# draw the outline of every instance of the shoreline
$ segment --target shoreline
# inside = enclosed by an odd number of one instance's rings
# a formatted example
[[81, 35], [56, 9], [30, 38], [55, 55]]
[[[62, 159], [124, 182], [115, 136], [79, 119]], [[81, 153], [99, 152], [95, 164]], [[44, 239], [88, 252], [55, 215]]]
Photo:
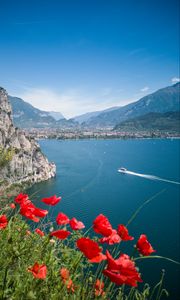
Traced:
[[131, 140], [143, 140], [147, 139], [151, 140], [164, 139], [168, 139], [179, 140], [180, 138], [180, 136], [164, 137], [166, 136], [152, 137], [134, 137], [131, 136], [127, 137], [112, 137], [114, 138], [108, 137], [107, 138], [101, 137], [96, 137], [86, 138], [88, 137], [80, 138], [62, 138], [50, 137], [46, 137], [34, 138], [38, 141], [43, 140], [54, 140], [65, 141], [70, 140], [76, 141], [87, 140]]

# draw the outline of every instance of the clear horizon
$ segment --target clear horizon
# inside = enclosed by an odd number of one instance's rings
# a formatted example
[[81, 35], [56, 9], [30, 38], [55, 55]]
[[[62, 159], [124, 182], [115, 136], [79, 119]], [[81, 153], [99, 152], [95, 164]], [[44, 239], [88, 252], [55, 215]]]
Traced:
[[165, 4], [163, 0], [141, 1], [135, 2], [131, 0], [126, 2], [113, 0], [98, 1], [63, 1], [38, 1], [32, 0], [29, 4], [19, 0], [15, 1], [10, 0], [6, 2], [1, 1], [0, 20], [1, 44], [0, 51], [1, 68], [0, 85], [6, 89], [10, 95], [19, 97], [41, 110], [50, 111], [58, 111], [68, 118], [92, 111], [101, 110], [115, 106], [122, 106], [135, 101], [150, 93], [179, 81], [179, 28], [178, 0], [167, 0]]

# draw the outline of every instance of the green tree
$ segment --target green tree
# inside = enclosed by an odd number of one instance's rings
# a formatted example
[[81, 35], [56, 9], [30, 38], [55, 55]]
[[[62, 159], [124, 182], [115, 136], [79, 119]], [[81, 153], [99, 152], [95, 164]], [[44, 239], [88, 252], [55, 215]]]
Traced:
[[2, 147], [0, 147], [0, 166], [1, 168], [6, 166], [12, 159], [14, 155], [15, 151], [14, 149], [10, 147], [11, 148], [6, 149]]

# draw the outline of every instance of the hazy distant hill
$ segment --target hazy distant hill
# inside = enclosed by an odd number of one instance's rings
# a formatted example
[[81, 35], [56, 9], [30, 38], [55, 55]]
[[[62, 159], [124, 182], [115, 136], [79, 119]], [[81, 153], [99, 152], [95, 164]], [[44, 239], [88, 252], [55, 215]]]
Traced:
[[96, 117], [102, 113], [109, 112], [107, 111], [112, 111], [120, 107], [112, 107], [104, 110], [92, 112], [90, 112], [77, 116], [72, 119], [73, 120], [79, 123], [80, 124], [82, 124], [84, 122], [88, 122], [92, 117]]
[[9, 99], [12, 107], [13, 115], [13, 121], [16, 126], [21, 128], [40, 127], [51, 127], [57, 124], [56, 120], [58, 116], [58, 120], [65, 120], [65, 119], [61, 113], [43, 111], [34, 107], [20, 98], [16, 97], [8, 96]]
[[103, 128], [108, 127], [113, 127], [122, 122], [131, 119], [141, 116], [146, 115], [151, 112], [160, 113], [179, 111], [180, 109], [180, 83], [176, 83], [176, 84], [159, 90], [151, 94], [144, 97], [137, 101], [122, 107], [113, 107], [102, 111], [98, 111], [81, 115], [69, 120], [67, 120], [63, 117], [61, 113], [55, 112], [48, 112], [38, 109], [34, 107], [30, 104], [19, 98], [15, 97], [9, 96], [9, 99], [11, 103], [13, 112], [13, 119], [14, 123], [17, 127], [26, 128], [45, 128], [43, 127], [53, 128], [57, 127], [64, 128], [77, 128], [79, 125], [92, 128], [99, 127]]
[[142, 116], [127, 120], [122, 122], [114, 127], [114, 130], [123, 131], [151, 131], [155, 130], [173, 132], [179, 132], [180, 134], [180, 111], [176, 111], [178, 112], [155, 113], [149, 113]]
[[180, 110], [180, 83], [176, 83], [176, 84], [159, 90], [151, 94], [146, 96], [135, 102], [129, 104], [123, 107], [118, 108], [111, 111], [103, 112], [97, 116], [91, 118], [83, 124], [93, 127], [101, 127], [114, 126], [119, 123], [128, 119], [134, 118], [139, 116], [144, 115], [150, 112], [155, 112], [162, 113], [172, 111], [176, 111]]
[[52, 111], [50, 111], [48, 112], [50, 116], [51, 116], [57, 121], [64, 119], [65, 119], [63, 115], [61, 114], [63, 113]]

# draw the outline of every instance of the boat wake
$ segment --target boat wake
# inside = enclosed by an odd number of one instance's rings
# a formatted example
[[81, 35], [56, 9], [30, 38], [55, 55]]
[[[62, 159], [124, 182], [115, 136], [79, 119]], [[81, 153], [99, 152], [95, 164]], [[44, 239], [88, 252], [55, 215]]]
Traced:
[[[166, 179], [156, 176], [145, 174], [138, 173], [126, 170], [124, 173], [123, 171], [123, 173], [136, 176], [148, 179], [150, 180], [161, 181], [173, 184], [180, 185], [180, 182], [178, 182]], [[120, 170], [117, 171], [122, 173], [122, 171]]]

